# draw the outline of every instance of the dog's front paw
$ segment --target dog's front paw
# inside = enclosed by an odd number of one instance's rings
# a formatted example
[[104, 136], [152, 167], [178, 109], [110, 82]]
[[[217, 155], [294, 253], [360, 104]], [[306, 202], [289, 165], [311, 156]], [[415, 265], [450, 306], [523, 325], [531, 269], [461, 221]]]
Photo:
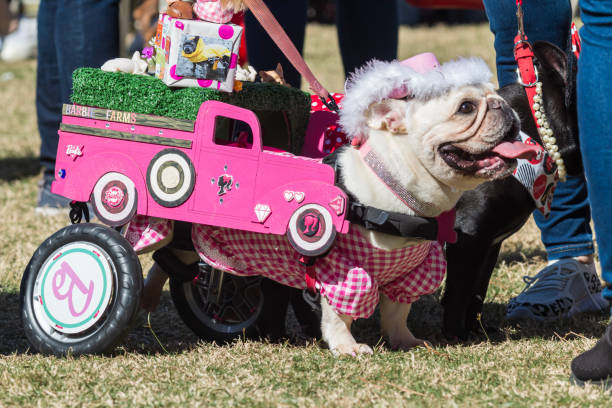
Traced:
[[373, 351], [368, 345], [360, 343], [356, 343], [352, 344], [342, 344], [335, 347], [331, 349], [332, 353], [336, 356], [340, 356], [345, 355], [355, 356], [365, 354], [373, 354]]

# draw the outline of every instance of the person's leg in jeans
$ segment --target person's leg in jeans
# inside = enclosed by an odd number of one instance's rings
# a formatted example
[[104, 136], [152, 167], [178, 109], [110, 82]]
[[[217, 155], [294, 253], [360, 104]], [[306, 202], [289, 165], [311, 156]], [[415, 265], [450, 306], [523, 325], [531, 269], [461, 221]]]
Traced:
[[40, 161], [45, 173], [53, 174], [58, 138], [57, 133], [61, 116], [61, 108], [63, 102], [57, 57], [56, 44], [54, 38], [56, 14], [59, 0], [41, 0], [38, 16], [38, 43], [36, 87], [36, 102], [38, 126], [41, 139]]
[[399, 26], [398, 21], [397, 2], [392, 0], [379, 1], [374, 8], [371, 2], [366, 0], [337, 0], [337, 24], [339, 44], [345, 73], [347, 76], [368, 61], [374, 58], [385, 61], [397, 59], [398, 37]]
[[[373, 9], [370, 2], [363, 0], [337, 0], [336, 16], [339, 42], [345, 73], [347, 75], [366, 62], [374, 58], [382, 60], [392, 60], [397, 58], [398, 32], [397, 3], [391, 0], [382, 1]], [[249, 63], [259, 70], [273, 70], [278, 61], [282, 64], [287, 82], [295, 87], [299, 87], [299, 75], [286, 59], [251, 13], [247, 13], [245, 17], [247, 48], [249, 55]], [[302, 0], [271, 0], [266, 3], [281, 25], [285, 29], [299, 51], [303, 49], [308, 1]]]
[[[590, 226], [590, 211], [586, 186], [584, 176], [568, 176], [566, 182], [557, 184], [550, 215], [546, 218], [537, 211], [534, 212], [534, 218], [541, 232], [542, 241], [545, 245], [549, 263], [563, 259], [567, 260], [551, 267], [569, 267], [576, 273], [586, 270], [589, 275], [594, 275], [592, 232]], [[529, 41], [549, 41], [563, 50], [567, 50], [572, 11], [569, 0], [524, 0], [523, 5], [525, 31]], [[500, 87], [517, 81], [516, 64], [513, 53], [514, 39], [518, 30], [516, 15], [516, 0], [483, 0], [492, 31], [495, 37], [496, 62]], [[555, 278], [558, 274], [552, 269], [541, 275]], [[533, 303], [533, 299], [529, 299], [529, 303]]]
[[37, 72], [36, 104], [41, 145], [40, 156], [44, 174], [38, 206], [42, 211], [67, 205], [67, 201], [50, 193], [50, 184], [54, 177], [54, 168], [58, 142], [58, 130], [61, 119], [61, 108], [63, 103], [69, 103], [72, 86], [72, 72], [78, 67], [100, 67], [106, 60], [117, 57], [119, 48], [118, 27], [118, 0], [41, 0], [38, 16], [38, 40], [39, 46]]
[[[581, 0], [580, 4], [584, 26], [580, 32], [582, 39], [582, 50], [578, 65], [578, 80], [577, 84], [579, 125], [581, 149], [595, 228], [602, 277], [606, 283], [603, 295], [612, 301], [612, 179], [610, 175], [610, 160], [612, 156], [612, 106], [609, 102], [612, 95], [612, 65], [612, 3], [595, 0]], [[606, 381], [612, 386], [612, 325], [609, 325], [604, 335], [593, 348], [575, 358], [571, 366], [574, 377], [578, 382], [587, 381]]]

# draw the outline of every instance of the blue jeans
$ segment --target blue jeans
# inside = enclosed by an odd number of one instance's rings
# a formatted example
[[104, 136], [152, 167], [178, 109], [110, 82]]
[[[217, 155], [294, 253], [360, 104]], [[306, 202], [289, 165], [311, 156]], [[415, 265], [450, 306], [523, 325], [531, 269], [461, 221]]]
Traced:
[[[380, 0], [375, 7], [371, 7], [371, 2], [366, 0], [337, 0], [336, 16], [337, 20], [338, 36], [345, 74], [351, 73], [358, 67], [373, 58], [384, 60], [392, 60], [397, 58], [398, 35], [397, 4], [395, 0]], [[247, 46], [249, 63], [258, 70], [273, 70], [279, 61], [282, 65], [286, 81], [294, 87], [300, 87], [300, 76], [269, 37], [251, 13], [247, 13], [245, 20]], [[267, 0], [266, 4], [286, 31], [298, 50], [302, 53], [306, 22], [307, 0]]]
[[[546, 249], [549, 260], [592, 254], [594, 250], [590, 225], [590, 209], [588, 199], [587, 186], [583, 175], [578, 176], [568, 176], [566, 182], [558, 184], [552, 204], [552, 210], [547, 219], [536, 210], [533, 217], [541, 231], [541, 237]], [[571, 20], [571, 8], [569, 0], [525, 0], [523, 4], [525, 33], [530, 41], [543, 40], [553, 43], [565, 51], [568, 47], [569, 31]], [[492, 31], [495, 36], [496, 63], [500, 88], [516, 81], [516, 63], [513, 55], [514, 39], [517, 33], [516, 0], [483, 0]]]
[[602, 277], [607, 285], [603, 293], [612, 303], [612, 177], [610, 161], [612, 157], [612, 106], [609, 101], [612, 96], [612, 84], [610, 80], [612, 72], [612, 2], [597, 0], [580, 0], [581, 14], [584, 25], [580, 32], [582, 39], [582, 50], [578, 65], [578, 77], [577, 81], [579, 125], [581, 149], [595, 227]]
[[383, 0], [377, 1], [375, 7], [370, 0], [336, 0], [337, 5], [336, 16], [339, 43], [345, 75], [349, 75], [368, 61], [374, 58], [385, 61], [390, 61], [397, 58], [398, 38], [399, 25], [397, 4], [396, 0]]
[[61, 119], [61, 108], [63, 103], [69, 103], [72, 86], [72, 72], [78, 67], [99, 67], [107, 60], [118, 56], [118, 6], [119, 0], [41, 0], [38, 15], [38, 46], [36, 90], [36, 102], [38, 125], [41, 140], [40, 159], [46, 173], [53, 173], [58, 142], [58, 130]]

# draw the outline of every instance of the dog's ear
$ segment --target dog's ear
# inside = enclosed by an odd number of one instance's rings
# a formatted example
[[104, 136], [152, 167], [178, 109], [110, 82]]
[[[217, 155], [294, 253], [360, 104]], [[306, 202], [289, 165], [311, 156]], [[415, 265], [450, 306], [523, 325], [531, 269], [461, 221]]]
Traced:
[[537, 41], [533, 43], [533, 48], [534, 54], [538, 61], [545, 69], [547, 68], [557, 73], [564, 82], [566, 82], [568, 66], [566, 54], [559, 48], [553, 44], [545, 41]]
[[380, 130], [387, 130], [392, 133], [407, 133], [407, 126], [405, 120], [407, 102], [402, 100], [394, 99], [384, 99], [383, 101], [371, 104], [366, 114], [368, 127]]
[[280, 77], [283, 78], [284, 78], [284, 74], [282, 66], [280, 62], [278, 62], [276, 67], [275, 70]]

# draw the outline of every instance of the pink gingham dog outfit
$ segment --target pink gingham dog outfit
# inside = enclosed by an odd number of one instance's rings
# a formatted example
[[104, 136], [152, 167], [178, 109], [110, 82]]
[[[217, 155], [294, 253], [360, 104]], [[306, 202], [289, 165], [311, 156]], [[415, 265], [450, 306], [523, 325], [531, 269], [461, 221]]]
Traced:
[[125, 237], [132, 246], [135, 252], [143, 251], [152, 246], [159, 243], [169, 236], [172, 230], [172, 223], [170, 220], [137, 215], [131, 221], [126, 232]]
[[[394, 301], [409, 304], [417, 300], [420, 296], [433, 293], [441, 285], [446, 269], [446, 263], [441, 245], [437, 242], [427, 241], [411, 247], [386, 251], [372, 246], [354, 227], [346, 234], [338, 234], [333, 249], [325, 256], [315, 262], [317, 288], [337, 312], [356, 318], [366, 318], [372, 314], [379, 300], [379, 290]], [[305, 288], [305, 268], [298, 260], [298, 255], [285, 236], [261, 234], [238, 230], [194, 224], [192, 228], [192, 240], [196, 250], [202, 259], [213, 267], [237, 275], [245, 276], [262, 275], [286, 285], [301, 289]], [[155, 226], [155, 240], [145, 234], [147, 230], [145, 217], [137, 216], [128, 229], [127, 238], [133, 246], [151, 245], [164, 239], [159, 232], [167, 229]]]

